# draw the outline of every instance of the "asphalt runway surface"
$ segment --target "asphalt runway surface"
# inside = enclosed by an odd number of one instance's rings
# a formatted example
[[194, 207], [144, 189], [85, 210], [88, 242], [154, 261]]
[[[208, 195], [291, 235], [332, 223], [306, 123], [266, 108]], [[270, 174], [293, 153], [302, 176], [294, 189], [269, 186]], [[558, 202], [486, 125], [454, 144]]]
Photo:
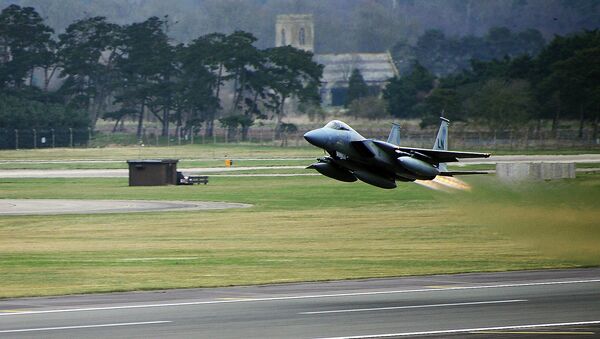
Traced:
[[530, 271], [394, 278], [203, 289], [187, 289], [147, 292], [137, 292], [38, 298], [5, 299], [0, 301], [0, 337], [15, 338], [107, 338], [350, 338], [423, 336], [441, 338], [537, 338], [575, 336], [582, 338], [598, 337], [600, 332], [600, 268], [585, 269]]
[[219, 202], [189, 201], [156, 201], [134, 200], [93, 200], [71, 199], [0, 199], [0, 216], [7, 215], [37, 215], [60, 214], [121, 213], [141, 212], [207, 210], [252, 207], [248, 204]]
[[[128, 169], [88, 169], [52, 170], [47, 169], [39, 170], [25, 169], [0, 170], [0, 178], [76, 178], [99, 177], [128, 177]], [[492, 156], [487, 159], [464, 159], [457, 163], [451, 163], [457, 165], [493, 164], [505, 162], [563, 162], [586, 163], [600, 163], [600, 154], [580, 154], [578, 155], [516, 155]], [[218, 173], [225, 173], [233, 176], [235, 172], [252, 170], [303, 169], [307, 166], [263, 166], [235, 167], [225, 167], [203, 168], [180, 168], [179, 170], [183, 172], [187, 175]], [[307, 173], [305, 174], [241, 174], [244, 176], [287, 176], [310, 175], [318, 175], [315, 173]], [[49, 163], [49, 161], [15, 161], [5, 160], [0, 162], [5, 163]], [[315, 159], [311, 158], [307, 158], [307, 165], [311, 163]], [[80, 159], [72, 163], [82, 163]], [[116, 163], [120, 162], [125, 163], [124, 161], [109, 161]], [[60, 161], [60, 163], [71, 163], [66, 161]], [[298, 160], [296, 157], [290, 160]]]

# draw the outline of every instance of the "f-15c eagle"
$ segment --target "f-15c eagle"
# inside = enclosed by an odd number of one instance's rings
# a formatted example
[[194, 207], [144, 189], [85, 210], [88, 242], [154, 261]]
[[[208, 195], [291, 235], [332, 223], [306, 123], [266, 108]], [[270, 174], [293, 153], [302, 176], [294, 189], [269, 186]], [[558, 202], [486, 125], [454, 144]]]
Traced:
[[364, 182], [382, 188], [391, 189], [396, 187], [396, 181], [432, 180], [437, 176], [450, 176], [464, 174], [485, 174], [485, 172], [453, 171], [448, 171], [446, 163], [455, 162], [462, 158], [487, 158], [491, 154], [470, 152], [448, 151], [448, 119], [441, 117], [441, 124], [433, 148], [429, 149], [407, 147], [399, 146], [400, 140], [399, 124], [394, 124], [387, 141], [378, 140], [365, 138], [344, 122], [337, 120], [330, 121], [324, 127], [307, 132], [303, 137], [311, 144], [325, 150], [330, 155], [316, 160], [319, 160], [306, 168], [317, 170], [320, 173], [331, 178], [346, 182], [353, 182], [359, 179]]

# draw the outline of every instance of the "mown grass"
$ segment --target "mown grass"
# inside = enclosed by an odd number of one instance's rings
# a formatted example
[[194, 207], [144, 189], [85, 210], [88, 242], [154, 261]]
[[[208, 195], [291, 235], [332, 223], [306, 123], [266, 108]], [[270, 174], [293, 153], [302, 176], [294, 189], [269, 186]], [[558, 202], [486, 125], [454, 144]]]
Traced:
[[[495, 155], [511, 155], [515, 154], [522, 155], [565, 155], [588, 154], [596, 154], [600, 153], [600, 147], [597, 145], [591, 145], [588, 147], [564, 147], [562, 148], [550, 147], [538, 149], [501, 149], [487, 148], [486, 152], [491, 152]], [[478, 151], [476, 148], [471, 151]]]
[[[56, 170], [85, 169], [127, 169], [128, 165], [126, 161], [122, 160], [116, 160], [114, 161], [79, 161], [37, 162], [15, 161], [0, 163], [0, 170], [13, 170], [17, 169], [32, 170], [45, 170], [43, 169]], [[306, 166], [314, 161], [317, 157], [307, 157], [300, 159], [263, 159], [259, 160], [237, 159], [232, 159], [234, 167], [259, 166], [298, 166], [302, 165]], [[223, 159], [217, 160], [182, 160], [178, 162], [178, 169], [204, 167], [211, 167], [222, 168], [226, 167]]]
[[473, 178], [473, 182], [478, 189], [473, 194], [460, 196], [452, 201], [453, 208], [468, 211], [465, 215], [473, 220], [479, 220], [489, 227], [489, 229], [507, 236], [514, 241], [546, 255], [573, 260], [582, 265], [600, 265], [600, 209], [598, 208], [600, 199], [600, 173], [578, 174], [578, 179], [532, 183], [520, 183], [513, 185], [497, 185], [490, 186], [481, 184], [482, 178]]
[[576, 168], [582, 168], [580, 169], [591, 168], [600, 168], [600, 163], [577, 163], [576, 166]]
[[0, 216], [0, 296], [5, 297], [188, 287], [217, 286], [425, 274], [600, 265], [599, 249], [592, 245], [600, 240], [597, 205], [600, 194], [600, 175], [589, 174], [572, 181], [543, 182], [526, 188], [503, 186], [488, 176], [469, 179], [474, 189], [470, 192], [445, 193], [429, 190], [413, 184], [402, 184], [395, 190], [382, 190], [362, 183], [344, 184], [322, 177], [248, 178], [214, 177], [208, 186], [128, 187], [126, 179], [0, 179], [0, 190], [4, 198], [144, 199], [229, 201], [251, 203], [255, 207], [239, 210], [122, 214], [31, 216]]
[[[200, 144], [162, 147], [148, 146], [131, 146], [84, 148], [55, 148], [12, 150], [0, 150], [0, 161], [5, 160], [113, 160], [143, 159], [160, 158], [172, 158], [186, 160], [211, 160], [251, 158], [288, 158], [321, 156], [323, 153], [314, 147], [307, 145], [296, 147], [282, 147], [271, 145], [259, 145], [247, 143], [231, 144], [218, 143], [216, 144]], [[569, 154], [600, 153], [600, 148], [583, 149], [569, 148], [561, 149], [521, 150], [495, 150], [485, 149], [486, 152], [491, 152], [495, 155], [525, 154], [530, 155], [541, 154]], [[484, 151], [481, 149], [460, 149], [464, 151]]]
[[131, 146], [95, 148], [58, 148], [15, 150], [0, 150], [0, 160], [60, 160], [64, 159], [81, 160], [118, 160], [164, 158], [177, 159], [225, 159], [248, 158], [278, 158], [312, 157], [321, 153], [312, 146], [294, 147], [281, 147], [264, 145], [260, 146], [246, 143], [238, 144], [202, 144], [161, 147], [151, 147]]
[[[100, 162], [96, 161], [54, 162], [25, 162], [17, 161], [15, 162], [0, 162], [0, 170], [69, 170], [92, 169], [128, 169], [128, 164], [124, 161], [106, 161]], [[315, 161], [316, 157], [313, 158], [308, 157], [300, 159], [264, 159], [260, 160], [236, 159], [233, 160], [233, 167], [264, 167], [264, 168], [252, 170], [242, 170], [246, 173], [252, 172], [259, 173], [301, 173], [306, 171], [295, 169], [269, 169], [270, 166], [307, 166]], [[217, 160], [183, 160], [178, 163], [178, 169], [185, 171], [187, 169], [204, 167], [222, 169], [226, 168], [225, 161], [221, 159]], [[494, 170], [496, 166], [493, 164], [470, 164], [464, 163], [459, 165], [455, 163], [451, 163], [448, 167], [452, 170], [461, 171], [485, 171]], [[577, 169], [593, 169], [600, 168], [600, 163], [576, 163]]]

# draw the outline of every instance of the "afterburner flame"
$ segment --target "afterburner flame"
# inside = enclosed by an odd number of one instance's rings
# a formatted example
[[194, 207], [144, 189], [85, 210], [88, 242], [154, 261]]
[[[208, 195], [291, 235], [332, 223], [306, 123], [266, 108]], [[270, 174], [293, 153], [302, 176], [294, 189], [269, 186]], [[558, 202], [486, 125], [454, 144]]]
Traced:
[[471, 191], [471, 186], [467, 183], [455, 177], [450, 177], [438, 176], [432, 180], [415, 180], [414, 182], [422, 186], [432, 189], [436, 190], [449, 191], [449, 189], [461, 190], [466, 191]]

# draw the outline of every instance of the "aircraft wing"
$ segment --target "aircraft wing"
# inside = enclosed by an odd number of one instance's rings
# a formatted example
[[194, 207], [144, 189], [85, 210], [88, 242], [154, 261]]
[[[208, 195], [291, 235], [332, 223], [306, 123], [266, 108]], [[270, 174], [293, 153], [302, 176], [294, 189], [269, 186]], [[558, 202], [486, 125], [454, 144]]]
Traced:
[[455, 151], [439, 150], [405, 147], [397, 146], [389, 143], [377, 140], [371, 140], [374, 145], [389, 153], [393, 152], [400, 156], [404, 153], [410, 154], [430, 163], [436, 163], [455, 162], [460, 161], [457, 159], [466, 158], [487, 158], [491, 155], [488, 153], [464, 152]]

